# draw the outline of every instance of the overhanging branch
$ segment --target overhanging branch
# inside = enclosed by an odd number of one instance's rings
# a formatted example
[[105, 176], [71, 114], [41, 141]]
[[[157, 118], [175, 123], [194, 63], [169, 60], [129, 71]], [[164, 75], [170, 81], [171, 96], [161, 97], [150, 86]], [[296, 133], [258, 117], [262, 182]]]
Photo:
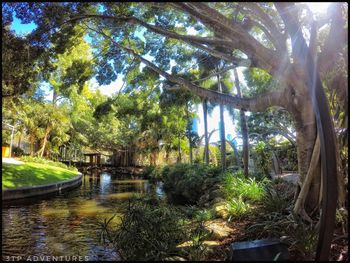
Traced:
[[111, 41], [119, 48], [127, 52], [135, 57], [160, 75], [172, 82], [182, 86], [187, 89], [193, 92], [200, 97], [218, 103], [231, 106], [237, 109], [241, 109], [247, 111], [263, 111], [268, 107], [277, 105], [282, 107], [285, 105], [284, 98], [284, 90], [276, 92], [267, 93], [255, 98], [240, 98], [214, 91], [205, 89], [192, 83], [188, 80], [168, 73], [161, 69], [151, 62], [141, 56], [129, 47], [125, 47], [116, 42], [113, 38], [100, 31], [90, 28], [92, 30], [102, 35], [107, 38]]

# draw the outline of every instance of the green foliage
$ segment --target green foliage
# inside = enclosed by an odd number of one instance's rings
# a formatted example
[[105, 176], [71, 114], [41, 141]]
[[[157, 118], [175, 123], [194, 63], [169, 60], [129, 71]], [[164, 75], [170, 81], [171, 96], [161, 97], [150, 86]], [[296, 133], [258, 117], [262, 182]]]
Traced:
[[270, 172], [272, 153], [267, 149], [267, 145], [263, 142], [259, 142], [252, 150], [252, 155], [255, 162], [256, 168], [257, 173], [260, 173], [264, 176], [269, 176]]
[[154, 181], [158, 181], [162, 179], [162, 171], [163, 167], [161, 166], [155, 166], [152, 165], [145, 167], [141, 175], [144, 179], [148, 179]]
[[316, 248], [318, 237], [318, 232], [315, 225], [311, 225], [304, 222], [299, 218], [294, 218], [291, 214], [287, 216], [283, 214], [277, 212], [273, 212], [267, 214], [260, 218], [258, 222], [248, 227], [246, 231], [247, 235], [254, 239], [267, 238], [279, 238], [283, 236], [285, 241], [289, 246], [289, 251], [293, 252], [300, 260], [312, 260], [315, 255]]
[[255, 202], [260, 200], [263, 196], [265, 191], [264, 186], [267, 181], [265, 180], [259, 182], [254, 178], [246, 178], [243, 173], [243, 171], [239, 171], [233, 174], [228, 172], [223, 175], [223, 181], [224, 191], [226, 198], [230, 200], [230, 199], [234, 198], [240, 200], [247, 201], [247, 200]]
[[205, 209], [200, 209], [195, 212], [194, 217], [197, 221], [208, 221], [214, 219], [216, 217], [215, 212], [213, 209], [209, 209], [203, 208]]
[[183, 252], [188, 260], [192, 261], [196, 261], [205, 260], [208, 253], [208, 249], [205, 245], [204, 247], [204, 241], [213, 233], [207, 229], [204, 224], [204, 221], [200, 219], [197, 220], [190, 229], [190, 233], [189, 235], [191, 240], [191, 245]]
[[285, 181], [278, 181], [276, 180], [266, 186], [265, 194], [264, 195], [262, 201], [265, 210], [268, 212], [288, 213], [292, 204], [292, 202], [294, 194], [295, 186]]
[[[204, 243], [212, 233], [204, 226], [204, 221], [200, 218], [189, 216], [188, 212], [193, 212], [197, 213], [198, 209], [185, 209], [187, 213], [183, 210], [165, 203], [154, 197], [147, 197], [142, 199], [134, 197], [125, 206], [122, 210], [123, 216], [120, 217], [119, 223], [112, 225], [113, 220], [116, 215], [99, 223], [100, 229], [99, 233], [101, 242], [106, 245], [113, 245], [116, 249], [123, 260], [133, 261], [142, 260], [171, 260], [172, 258], [181, 257], [190, 260], [205, 260], [208, 251]], [[180, 244], [188, 244], [184, 246]]]
[[275, 145], [274, 149], [280, 161], [280, 163], [282, 170], [291, 171], [298, 171], [298, 163], [297, 158], [296, 147], [295, 146], [291, 146], [290, 143], [286, 142], [286, 143]]
[[170, 165], [163, 168], [162, 174], [164, 182], [163, 188], [169, 197], [173, 202], [196, 204], [199, 200], [204, 190], [219, 181], [218, 175], [221, 173], [219, 168], [198, 164], [191, 165], [189, 164], [177, 164], [175, 165]]
[[44, 164], [55, 167], [58, 167], [66, 169], [73, 171], [79, 171], [73, 166], [68, 166], [63, 163], [59, 162], [55, 162], [51, 160], [46, 159], [41, 157], [23, 156], [20, 159], [21, 161], [26, 162], [31, 162], [35, 163]]
[[239, 218], [247, 214], [248, 211], [249, 213], [250, 206], [247, 202], [243, 201], [242, 197], [240, 195], [238, 198], [234, 198], [226, 202], [227, 211], [229, 215], [230, 216], [228, 220], [231, 221], [233, 217], [234, 218]]
[[101, 230], [105, 232], [105, 238], [115, 246], [120, 255], [123, 260], [165, 260], [167, 257], [179, 254], [180, 250], [176, 246], [181, 242], [185, 240], [186, 236], [180, 214], [177, 209], [171, 206], [162, 204], [156, 199], [150, 198], [145, 200], [135, 199], [130, 200], [128, 206], [124, 212], [120, 225], [115, 229], [108, 229], [108, 221]]

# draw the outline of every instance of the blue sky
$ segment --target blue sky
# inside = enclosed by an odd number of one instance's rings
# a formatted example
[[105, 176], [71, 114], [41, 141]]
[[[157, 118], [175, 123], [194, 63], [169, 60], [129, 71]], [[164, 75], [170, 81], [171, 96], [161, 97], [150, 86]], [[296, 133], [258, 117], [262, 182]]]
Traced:
[[20, 20], [15, 17], [14, 18], [11, 27], [12, 30], [16, 30], [14, 31], [19, 35], [25, 35], [29, 33], [35, 29], [37, 27], [35, 23], [25, 24], [21, 24]]

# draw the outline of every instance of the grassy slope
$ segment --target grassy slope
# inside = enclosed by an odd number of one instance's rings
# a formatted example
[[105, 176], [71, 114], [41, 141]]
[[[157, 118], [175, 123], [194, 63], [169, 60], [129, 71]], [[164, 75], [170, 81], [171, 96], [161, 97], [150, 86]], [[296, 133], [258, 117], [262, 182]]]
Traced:
[[2, 163], [2, 188], [14, 188], [28, 186], [33, 186], [49, 184], [64, 180], [70, 179], [76, 176], [77, 172], [72, 171], [58, 167], [55, 167], [43, 164], [33, 163], [28, 162], [20, 165]]

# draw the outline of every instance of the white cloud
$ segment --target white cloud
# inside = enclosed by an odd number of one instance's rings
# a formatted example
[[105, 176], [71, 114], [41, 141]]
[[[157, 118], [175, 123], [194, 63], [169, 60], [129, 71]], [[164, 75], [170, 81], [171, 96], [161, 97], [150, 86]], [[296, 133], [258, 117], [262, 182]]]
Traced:
[[110, 97], [114, 94], [119, 91], [123, 84], [122, 76], [118, 74], [118, 78], [114, 81], [112, 82], [108, 85], [99, 85], [96, 79], [94, 78], [93, 77], [90, 81], [90, 88], [94, 89], [92, 90], [96, 90], [98, 89], [103, 94]]

